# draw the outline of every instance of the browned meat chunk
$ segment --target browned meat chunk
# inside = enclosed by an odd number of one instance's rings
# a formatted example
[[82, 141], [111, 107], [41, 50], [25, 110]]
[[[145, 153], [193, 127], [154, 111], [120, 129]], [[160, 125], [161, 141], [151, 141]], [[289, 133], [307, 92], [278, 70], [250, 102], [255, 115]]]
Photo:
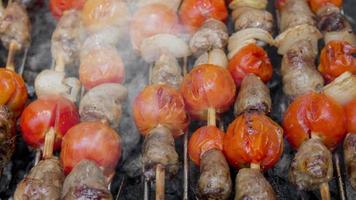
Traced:
[[282, 32], [290, 28], [294, 27], [298, 25], [307, 24], [314, 26], [315, 26], [316, 22], [315, 21], [315, 17], [311, 10], [310, 9], [307, 0], [287, 0], [289, 1], [285, 1], [285, 5], [283, 7], [280, 12], [280, 32]]
[[262, 10], [249, 7], [239, 7], [233, 11], [232, 15], [233, 19], [235, 22], [235, 30], [238, 31], [248, 28], [259, 28], [267, 31], [271, 33], [272, 35], [273, 29], [273, 18], [272, 14], [265, 10]]
[[0, 105], [0, 171], [2, 170], [9, 161], [10, 160], [15, 148], [15, 122], [13, 117], [15, 117], [13, 115], [6, 106], [2, 105]]
[[0, 36], [1, 40], [6, 48], [9, 48], [11, 42], [13, 41], [17, 50], [24, 49], [30, 45], [31, 37], [30, 32], [31, 34], [31, 27], [29, 18], [27, 12], [23, 6], [16, 2], [14, 2], [8, 5], [0, 21]]
[[181, 83], [183, 78], [181, 69], [177, 61], [174, 57], [163, 55], [162, 55], [158, 61], [155, 64], [152, 70], [152, 84], [164, 84], [168, 85], [177, 89], [179, 89]]
[[349, 177], [350, 182], [353, 188], [356, 189], [356, 134], [354, 133], [349, 133], [346, 137], [344, 141], [344, 155], [345, 163]]
[[266, 113], [270, 112], [271, 108], [271, 99], [269, 89], [256, 75], [252, 74], [247, 76], [242, 81], [240, 90], [234, 106], [234, 112], [235, 116], [237, 116], [246, 111], [253, 110], [261, 111]]
[[82, 121], [98, 121], [105, 120], [109, 123], [111, 127], [115, 128], [119, 127], [120, 122], [122, 113], [122, 105], [123, 101], [127, 98], [128, 92], [126, 88], [119, 84], [113, 83], [109, 83], [107, 84], [102, 84], [88, 91], [82, 99], [80, 103], [79, 111], [80, 115]]
[[62, 200], [83, 200], [81, 199], [90, 200], [111, 200], [112, 198], [110, 191], [108, 191], [106, 182], [104, 174], [101, 170], [93, 161], [83, 160], [75, 166], [71, 172], [66, 178], [63, 185]]
[[192, 52], [197, 55], [201, 55], [202, 53], [206, 52], [215, 48], [223, 49], [226, 45], [229, 37], [228, 35], [227, 28], [223, 22], [214, 19], [210, 19], [205, 21], [201, 28], [192, 36], [189, 46], [190, 46]]
[[223, 200], [228, 198], [231, 192], [232, 182], [231, 184], [230, 170], [227, 162], [222, 152], [218, 150], [213, 149], [206, 152], [202, 155], [201, 159], [200, 170], [201, 174], [199, 179], [198, 186], [200, 199], [219, 200]]
[[331, 153], [319, 139], [309, 139], [303, 143], [300, 147], [291, 164], [291, 167], [289, 173], [289, 179], [293, 184], [297, 185], [299, 189], [308, 190], [312, 190], [316, 189], [323, 183], [329, 182], [331, 180], [333, 173], [332, 157]]
[[178, 165], [178, 155], [175, 149], [175, 144], [174, 139], [170, 131], [166, 128], [161, 126], [154, 129], [150, 131], [150, 132], [146, 137], [144, 141], [143, 148], [143, 162], [145, 170], [145, 176], [149, 179], [155, 178], [155, 169], [158, 163], [165, 167], [166, 173], [172, 176], [177, 174], [179, 166]]
[[245, 168], [240, 170], [239, 171], [236, 178], [236, 184], [235, 188], [236, 190], [236, 194], [234, 200], [275, 200], [276, 198], [275, 192], [274, 192], [272, 187], [271, 186], [261, 173], [256, 169]]
[[[75, 10], [68, 10], [70, 11], [65, 11], [63, 15], [60, 19], [57, 25], [55, 30], [52, 35], [52, 40], [51, 49], [53, 58], [58, 62], [63, 62], [63, 64], [79, 63], [79, 56], [82, 43], [84, 39], [84, 33], [79, 11]], [[62, 58], [62, 61], [57, 60]]]
[[14, 200], [46, 200], [50, 199], [53, 200], [57, 200], [61, 199], [61, 194], [62, 186], [65, 176], [62, 168], [58, 159], [54, 158], [42, 160], [36, 166], [32, 168], [30, 172], [18, 185], [15, 192], [14, 196]]

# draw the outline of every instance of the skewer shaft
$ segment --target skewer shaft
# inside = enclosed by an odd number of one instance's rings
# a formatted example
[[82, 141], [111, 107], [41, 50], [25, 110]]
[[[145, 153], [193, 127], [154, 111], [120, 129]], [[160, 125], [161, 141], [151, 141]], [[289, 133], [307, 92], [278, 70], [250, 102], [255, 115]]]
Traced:
[[158, 164], [156, 168], [156, 200], [164, 200], [165, 198], [165, 167], [160, 164]]
[[183, 196], [183, 200], [188, 200], [188, 161], [188, 147], [187, 149], [188, 143], [188, 133], [187, 131], [184, 135], [184, 184], [183, 191], [184, 189]]
[[340, 199], [342, 200], [346, 200], [344, 188], [344, 186], [341, 173], [340, 166], [339, 156], [338, 156], [336, 152], [334, 155], [335, 167], [336, 169], [338, 182], [339, 190]]
[[14, 57], [16, 52], [17, 46], [16, 48], [16, 43], [13, 41], [11, 41], [9, 47], [8, 55], [7, 59], [6, 68], [7, 69], [14, 71], [15, 71], [14, 61]]
[[143, 176], [144, 182], [144, 200], [149, 200], [149, 186], [148, 188], [149, 185], [149, 181], [144, 177]]
[[258, 163], [251, 163], [250, 166], [251, 169], [255, 169], [260, 170], [260, 164]]
[[328, 183], [323, 183], [321, 184], [319, 190], [320, 188], [321, 199], [324, 200], [331, 200], [330, 194], [329, 187]]
[[45, 140], [43, 152], [43, 158], [46, 159], [51, 158], [53, 155], [53, 149], [55, 137], [55, 132], [53, 128], [50, 128], [47, 132], [45, 136]]
[[215, 108], [208, 108], [207, 124], [210, 125], [216, 126], [216, 112]]

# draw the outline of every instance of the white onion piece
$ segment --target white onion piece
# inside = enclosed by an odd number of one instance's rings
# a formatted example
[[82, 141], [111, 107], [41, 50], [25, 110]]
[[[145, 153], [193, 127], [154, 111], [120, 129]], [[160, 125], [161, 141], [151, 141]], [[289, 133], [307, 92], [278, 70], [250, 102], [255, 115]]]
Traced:
[[347, 104], [350, 100], [356, 99], [356, 76], [349, 72], [345, 72], [342, 74], [333, 81], [327, 85], [323, 88], [323, 92], [328, 96], [332, 98], [340, 104], [343, 105]]
[[356, 45], [356, 39], [355, 34], [351, 31], [343, 30], [345, 31], [331, 32], [327, 32], [324, 34], [324, 38], [325, 44], [327, 44], [331, 41], [334, 40], [345, 41], [351, 44], [352, 45]]
[[194, 65], [195, 66], [203, 64], [212, 64], [225, 68], [227, 68], [228, 64], [228, 60], [224, 51], [220, 49], [214, 49], [201, 55], [196, 61]]
[[180, 6], [181, 2], [181, 0], [138, 0], [138, 3], [137, 1], [136, 6], [137, 8], [151, 4], [155, 4], [156, 3], [165, 5], [176, 11], [177, 11], [179, 6]]
[[233, 0], [229, 5], [230, 9], [234, 10], [235, 9], [238, 7], [242, 7], [245, 6], [254, 8], [259, 9], [265, 9], [267, 7], [268, 1], [266, 0]]
[[151, 37], [147, 38], [142, 42], [141, 47], [140, 49], [142, 58], [147, 62], [150, 63], [158, 60], [162, 54], [170, 55], [176, 58], [188, 57], [191, 53], [191, 52], [187, 43], [182, 39], [174, 35], [168, 34], [158, 34]]
[[51, 70], [44, 70], [36, 77], [35, 82], [35, 87], [36, 95], [39, 97], [43, 96], [60, 95], [65, 97], [74, 102], [77, 100], [79, 94], [80, 88], [80, 82], [78, 79], [74, 78], [65, 78], [65, 73]]
[[[236, 47], [231, 51], [229, 51], [228, 56], [229, 59], [232, 59], [233, 57], [240, 49], [249, 44], [255, 44], [258, 42], [254, 39], [248, 39], [250, 40], [246, 40], [240, 43], [239, 43], [238, 47], [236, 44]], [[230, 42], [229, 43], [230, 45]]]
[[318, 40], [323, 37], [319, 30], [315, 27], [307, 24], [302, 24], [304, 25], [299, 25], [288, 29], [276, 37], [275, 41], [278, 48], [278, 54], [283, 55], [292, 47], [298, 42], [302, 40], [310, 40], [313, 46], [313, 50], [316, 56], [318, 52]]

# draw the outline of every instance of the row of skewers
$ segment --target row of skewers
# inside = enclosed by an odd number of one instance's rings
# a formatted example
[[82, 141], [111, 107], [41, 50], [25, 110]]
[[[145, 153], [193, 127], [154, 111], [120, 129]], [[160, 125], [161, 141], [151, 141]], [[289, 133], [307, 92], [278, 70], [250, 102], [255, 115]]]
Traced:
[[[133, 47], [151, 67], [148, 86], [138, 95], [133, 104], [134, 120], [139, 130], [145, 137], [143, 148], [144, 173], [147, 179], [156, 179], [156, 199], [164, 199], [164, 182], [166, 174], [174, 176], [180, 167], [173, 139], [185, 134], [190, 119], [207, 121], [207, 125], [195, 131], [189, 141], [189, 155], [195, 164], [200, 165], [201, 173], [198, 184], [199, 197], [203, 199], [226, 199], [230, 196], [232, 184], [228, 163], [240, 170], [236, 178], [235, 199], [276, 199], [273, 189], [260, 173], [276, 164], [283, 151], [283, 128], [289, 143], [298, 151], [291, 165], [289, 180], [301, 189], [313, 189], [320, 188], [322, 199], [330, 199], [327, 183], [332, 177], [332, 159], [331, 152], [343, 139], [347, 132], [353, 132], [355, 114], [355, 92], [351, 87], [355, 82], [354, 72], [355, 62], [354, 53], [355, 37], [346, 20], [341, 14], [338, 1], [323, 1], [289, 0], [277, 2], [280, 35], [274, 40], [272, 36], [274, 24], [272, 15], [265, 10], [267, 2], [263, 0], [249, 1], [235, 0], [230, 3], [236, 33], [229, 37], [224, 21], [228, 14], [224, 1], [139, 1], [131, 19], [130, 34]], [[126, 89], [120, 85], [124, 79], [124, 66], [115, 46], [120, 40], [130, 15], [125, 1], [102, 0], [87, 0], [82, 11], [73, 10], [64, 12], [52, 37], [52, 55], [55, 64], [53, 70], [46, 70], [39, 74], [35, 82], [36, 94], [40, 98], [27, 106], [22, 114], [20, 124], [24, 139], [31, 147], [41, 149], [43, 158], [19, 185], [15, 194], [15, 200], [30, 197], [37, 198], [70, 199], [87, 198], [90, 192], [102, 199], [111, 199], [111, 194], [106, 189], [111, 180], [121, 153], [120, 139], [112, 128], [118, 128], [121, 115], [121, 105], [127, 95]], [[276, 46], [283, 57], [281, 70], [285, 95], [290, 97], [291, 103], [285, 114], [282, 128], [268, 117], [272, 104], [268, 87], [264, 84], [271, 79], [273, 68], [263, 47], [268, 44]], [[9, 109], [19, 116], [26, 100], [24, 87], [12, 87], [18, 91], [4, 101], [4, 119], [10, 119]], [[346, 163], [351, 174], [351, 183], [355, 185], [355, 134], [349, 134], [344, 141]], [[221, 125], [217, 128], [217, 119], [232, 106], [234, 102], [235, 120], [230, 124], [225, 135]], [[79, 78], [66, 77], [66, 66], [80, 59]], [[317, 43], [321, 36], [320, 30], [324, 35], [326, 47], [322, 50], [319, 69], [319, 73], [314, 64], [318, 52]], [[192, 71], [186, 75], [186, 59], [192, 54], [198, 58]], [[9, 136], [14, 133], [14, 119], [11, 123], [4, 123]], [[12, 106], [12, 96], [22, 94], [22, 103]], [[9, 45], [9, 56], [14, 54], [12, 48], [21, 49], [19, 44], [11, 45], [12, 38]], [[61, 149], [61, 162], [53, 156], [53, 150]], [[318, 16], [318, 27], [308, 4]], [[83, 97], [79, 94], [80, 88], [88, 90]], [[41, 193], [43, 187], [47, 187], [51, 192]], [[324, 87], [323, 75], [330, 83]], [[79, 112], [74, 104], [80, 100]], [[186, 39], [185, 31], [189, 36], [189, 45]], [[228, 44], [228, 56], [224, 54]], [[14, 68], [9, 60], [9, 69]], [[346, 105], [346, 114], [341, 105]], [[67, 176], [65, 181], [62, 166]], [[178, 64], [183, 62], [183, 70]], [[109, 16], [103, 14], [111, 11]]]

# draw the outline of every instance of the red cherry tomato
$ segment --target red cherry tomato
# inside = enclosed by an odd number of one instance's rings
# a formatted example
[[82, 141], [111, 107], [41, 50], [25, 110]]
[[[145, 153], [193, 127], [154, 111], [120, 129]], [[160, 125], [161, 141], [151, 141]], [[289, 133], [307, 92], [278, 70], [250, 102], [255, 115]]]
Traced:
[[27, 93], [27, 89], [24, 81], [21, 76], [20, 76], [15, 72], [4, 68], [0, 68], [0, 105], [5, 105], [9, 107], [15, 114], [15, 115], [19, 115], [23, 108], [27, 100], [28, 95]]
[[58, 19], [62, 16], [64, 11], [72, 9], [78, 9], [78, 10], [82, 9], [83, 6], [86, 0], [50, 0], [50, 4], [49, 4], [52, 15], [57, 19]]
[[331, 41], [322, 49], [320, 57], [320, 61], [319, 70], [323, 75], [328, 82], [333, 80], [343, 73], [347, 71], [352, 72], [350, 73], [356, 74], [356, 47], [344, 41]]
[[180, 136], [187, 127], [189, 122], [189, 119], [186, 113], [184, 101], [182, 95], [175, 89], [165, 85], [154, 85], [152, 86], [147, 86], [136, 98], [133, 104], [133, 114], [136, 125], [142, 134], [145, 135], [151, 130], [159, 125], [163, 125], [169, 128], [172, 132], [175, 137]]
[[132, 45], [135, 50], [139, 50], [141, 44], [144, 39], [152, 36], [158, 34], [165, 33], [172, 34], [176, 34], [178, 31], [179, 20], [177, 15], [175, 11], [165, 5], [155, 3], [157, 4], [149, 4], [140, 8], [134, 15], [131, 22], [130, 32], [131, 40]]
[[262, 113], [244, 113], [237, 118], [229, 125], [227, 133], [224, 138], [224, 151], [228, 161], [234, 166], [238, 168], [251, 164], [251, 163], [260, 164], [262, 169], [267, 169], [273, 166], [279, 159], [283, 151], [283, 129], [278, 124]]
[[346, 123], [345, 113], [342, 107], [337, 103], [325, 95], [313, 92], [311, 92], [297, 98], [290, 105], [285, 114], [283, 121], [283, 125], [287, 139], [292, 146], [296, 149], [306, 140], [310, 138], [312, 133], [318, 136], [328, 148], [333, 149], [339, 144], [346, 134]]
[[79, 72], [80, 81], [87, 90], [104, 83], [122, 83], [124, 80], [125, 71], [124, 68], [124, 64], [121, 58], [116, 49], [112, 47], [108, 47], [100, 46], [89, 50], [85, 55], [81, 57], [81, 62]]
[[78, 110], [74, 103], [63, 97], [59, 96], [54, 96], [52, 97], [43, 97], [34, 101], [25, 108], [21, 116], [20, 127], [21, 125], [22, 135], [26, 143], [34, 148], [40, 148], [44, 143], [45, 135], [48, 130], [53, 126], [56, 132], [56, 136], [54, 146], [55, 150], [59, 149], [61, 144], [62, 138], [70, 128], [79, 122], [79, 117]]
[[188, 149], [189, 155], [191, 159], [196, 165], [200, 165], [200, 159], [203, 154], [208, 151], [214, 149], [223, 150], [223, 143], [224, 133], [220, 130], [214, 126], [204, 126], [206, 127], [202, 127], [195, 131], [189, 140]]
[[206, 20], [210, 18], [213, 18], [218, 20], [223, 21], [227, 18], [228, 14], [226, 6], [224, 0], [184, 0], [180, 8], [179, 13], [181, 19], [185, 27], [188, 31], [193, 32], [199, 28], [204, 22]]
[[240, 87], [242, 81], [245, 76], [249, 74], [254, 74], [259, 77], [265, 82], [269, 81], [272, 77], [273, 69], [267, 54], [264, 49], [254, 44], [247, 45], [237, 52], [229, 62], [228, 69], [235, 81], [237, 87]]
[[63, 166], [65, 174], [69, 174], [73, 167], [82, 160], [86, 159], [91, 160], [97, 163], [99, 167], [103, 170], [105, 176], [109, 178], [114, 174], [116, 166], [121, 156], [121, 139], [119, 135], [111, 128], [105, 124], [98, 122], [83, 122], [71, 128], [63, 138], [61, 154], [60, 156]]
[[313, 11], [314, 12], [316, 13], [319, 9], [328, 4], [333, 4], [334, 6], [341, 7], [343, 3], [343, 1], [341, 0], [308, 0], [311, 8]]
[[347, 126], [347, 132], [349, 132], [356, 133], [356, 99], [351, 101], [345, 106], [345, 108], [344, 109], [346, 114]]
[[206, 119], [206, 116], [208, 108], [215, 108], [217, 113], [222, 113], [229, 109], [235, 99], [236, 87], [232, 78], [229, 72], [225, 69], [221, 67], [214, 65], [208, 64], [205, 64], [194, 67], [190, 73], [186, 75], [181, 86], [181, 92], [184, 98], [188, 112], [195, 118], [202, 119]]

